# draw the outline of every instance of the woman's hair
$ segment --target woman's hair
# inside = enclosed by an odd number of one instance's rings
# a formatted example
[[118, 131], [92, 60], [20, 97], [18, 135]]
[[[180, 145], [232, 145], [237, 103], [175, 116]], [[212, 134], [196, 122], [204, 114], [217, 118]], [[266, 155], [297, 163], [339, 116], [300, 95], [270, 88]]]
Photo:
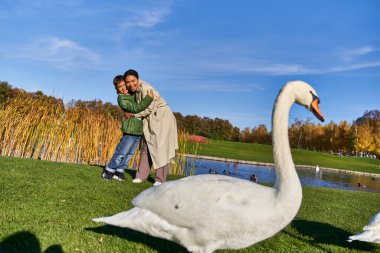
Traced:
[[131, 76], [135, 76], [138, 80], [139, 79], [139, 75], [138, 75], [137, 71], [133, 70], [134, 69], [131, 69], [127, 70], [124, 74], [124, 79], [128, 76], [133, 75]]

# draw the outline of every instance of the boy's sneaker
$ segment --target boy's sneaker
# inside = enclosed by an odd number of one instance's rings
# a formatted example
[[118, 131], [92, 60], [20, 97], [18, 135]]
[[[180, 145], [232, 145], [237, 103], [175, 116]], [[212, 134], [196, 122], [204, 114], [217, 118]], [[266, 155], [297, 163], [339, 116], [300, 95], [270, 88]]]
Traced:
[[124, 173], [116, 171], [114, 175], [113, 174], [113, 179], [120, 181], [125, 181], [125, 177]]
[[157, 181], [152, 185], [154, 186], [158, 186], [162, 184], [161, 182]]
[[141, 180], [142, 179], [136, 178], [132, 180], [132, 183], [140, 183], [143, 181]]
[[113, 173], [106, 170], [104, 170], [101, 176], [102, 178], [108, 181], [108, 180], [112, 180], [114, 175]]

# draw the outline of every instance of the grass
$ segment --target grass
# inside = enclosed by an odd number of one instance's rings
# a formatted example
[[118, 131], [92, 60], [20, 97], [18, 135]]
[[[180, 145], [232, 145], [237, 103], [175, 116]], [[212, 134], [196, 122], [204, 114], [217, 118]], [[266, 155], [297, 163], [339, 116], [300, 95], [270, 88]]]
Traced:
[[[0, 253], [23, 252], [39, 253], [78, 252], [153, 252], [169, 253], [186, 252], [184, 248], [172, 242], [156, 238], [131, 230], [94, 223], [92, 218], [113, 214], [131, 208], [131, 201], [138, 193], [151, 186], [153, 182], [146, 182], [136, 185], [130, 183], [135, 171], [128, 170], [126, 182], [107, 182], [100, 179], [101, 167], [75, 164], [60, 163], [20, 158], [0, 157]], [[380, 209], [380, 194], [376, 193], [347, 191], [322, 188], [303, 187], [304, 196], [301, 208], [295, 219], [282, 231], [273, 237], [250, 247], [239, 251], [222, 250], [217, 252], [380, 252], [380, 245], [362, 242], [349, 243], [345, 241], [349, 235], [358, 233]], [[177, 176], [169, 176], [169, 180], [177, 179]]]
[[[380, 160], [368, 158], [356, 157], [342, 157], [325, 153], [311, 151], [292, 149], [292, 156], [296, 165], [307, 165], [314, 166], [318, 165], [321, 167], [333, 168], [365, 172], [376, 173], [380, 174]], [[240, 160], [255, 161], [260, 162], [273, 163], [272, 145], [257, 144], [223, 141], [211, 140], [210, 142], [205, 144], [203, 142], [200, 146], [199, 155], [203, 155], [210, 156], [228, 158]]]

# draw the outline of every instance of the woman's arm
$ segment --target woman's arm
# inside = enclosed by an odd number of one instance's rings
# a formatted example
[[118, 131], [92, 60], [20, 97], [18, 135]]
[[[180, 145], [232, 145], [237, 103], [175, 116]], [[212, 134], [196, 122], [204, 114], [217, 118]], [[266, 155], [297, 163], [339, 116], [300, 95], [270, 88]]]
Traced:
[[140, 103], [135, 102], [134, 97], [129, 95], [125, 96], [123, 95], [118, 97], [118, 103], [121, 108], [125, 111], [133, 113], [138, 113], [143, 111], [149, 107], [150, 104], [151, 106], [153, 99], [153, 97], [148, 95], [144, 97]]
[[[144, 110], [138, 113], [136, 113], [135, 112], [134, 117], [139, 118], [143, 118], [148, 117], [157, 105], [156, 100], [159, 99], [159, 95], [157, 91], [153, 89], [151, 88], [153, 87], [149, 87], [152, 92], [153, 92], [155, 100]], [[142, 92], [142, 97], [144, 94], [144, 92]], [[145, 95], [144, 99], [146, 97]]]

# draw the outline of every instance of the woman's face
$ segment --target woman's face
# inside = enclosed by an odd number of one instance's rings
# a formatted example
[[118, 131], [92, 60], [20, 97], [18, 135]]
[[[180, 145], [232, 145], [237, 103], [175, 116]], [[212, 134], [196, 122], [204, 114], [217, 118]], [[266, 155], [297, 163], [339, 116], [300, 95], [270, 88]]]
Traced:
[[127, 88], [130, 92], [134, 92], [139, 88], [140, 82], [139, 84], [139, 79], [132, 75], [128, 75], [127, 77], [126, 75], [125, 81]]

